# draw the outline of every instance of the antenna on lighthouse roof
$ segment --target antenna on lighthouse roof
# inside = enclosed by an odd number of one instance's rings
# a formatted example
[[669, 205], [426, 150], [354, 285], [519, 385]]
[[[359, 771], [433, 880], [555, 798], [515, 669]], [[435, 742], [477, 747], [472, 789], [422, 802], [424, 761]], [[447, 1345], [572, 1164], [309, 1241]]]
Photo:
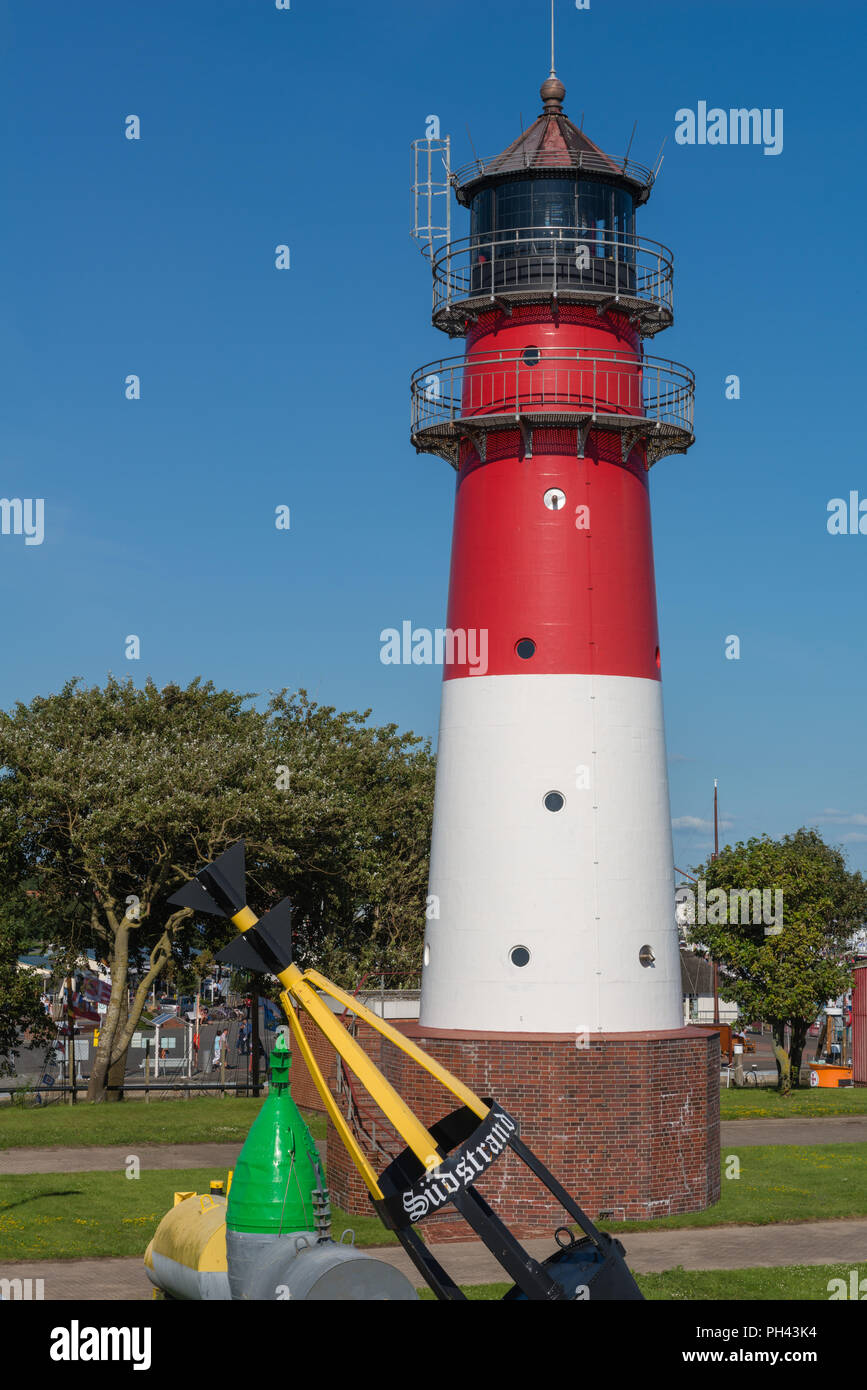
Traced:
[[555, 27], [554, 0], [551, 0], [551, 65], [550, 76], [556, 77], [555, 60]]
[[544, 105], [544, 112], [549, 115], [559, 115], [562, 111], [562, 102], [565, 95], [565, 88], [557, 76], [555, 65], [555, 27], [554, 0], [551, 0], [551, 64], [549, 76], [542, 85], [540, 92]]
[[660, 150], [658, 158], [653, 170], [654, 181], [657, 178], [663, 162], [664, 156], [664, 147], [667, 139], [667, 135], [663, 140]]

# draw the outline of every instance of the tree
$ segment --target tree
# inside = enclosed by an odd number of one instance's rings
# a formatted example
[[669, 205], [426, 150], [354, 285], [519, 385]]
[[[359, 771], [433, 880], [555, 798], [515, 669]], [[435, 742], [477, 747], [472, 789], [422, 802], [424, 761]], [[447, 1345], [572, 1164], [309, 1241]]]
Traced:
[[396, 725], [370, 726], [370, 711], [341, 713], [312, 702], [302, 692], [276, 695], [269, 708], [269, 732], [277, 764], [291, 771], [291, 792], [284, 801], [278, 839], [287, 851], [287, 871], [279, 877], [279, 896], [291, 896], [295, 909], [295, 942], [298, 959], [350, 987], [369, 972], [386, 973], [394, 984], [419, 972], [424, 929], [436, 762], [427, 743], [411, 733], [399, 734]]
[[[847, 946], [867, 917], [867, 887], [860, 873], [848, 871], [841, 850], [826, 845], [816, 830], [801, 829], [776, 841], [766, 835], [723, 848], [718, 857], [695, 870], [697, 878], [707, 883], [707, 922], [696, 921], [689, 933], [693, 942], [702, 944], [725, 971], [725, 991], [738, 1005], [743, 1018], [766, 1018], [772, 1025], [779, 1089], [785, 1094], [799, 1084], [800, 1066], [808, 1029], [826, 1003], [848, 988], [851, 977], [845, 958]], [[781, 892], [782, 921], [774, 920], [774, 893]], [[790, 1029], [790, 1050], [786, 1046], [786, 1027]]]
[[[109, 1076], [122, 1079], [124, 1058], [151, 988], [170, 960], [188, 967], [195, 949], [217, 950], [236, 934], [232, 924], [171, 907], [167, 901], [178, 887], [240, 838], [246, 839], [252, 903], [260, 914], [282, 896], [293, 897], [299, 964], [338, 965], [345, 981], [352, 982], [366, 961], [404, 961], [421, 945], [434, 761], [415, 736], [368, 725], [368, 714], [339, 714], [298, 695], [277, 694], [264, 712], [249, 705], [253, 697], [222, 691], [197, 679], [184, 689], [147, 682], [143, 690], [110, 676], [104, 689], [68, 682], [59, 693], [0, 714], [0, 892], [28, 880], [37, 883], [36, 909], [58, 938], [94, 945], [111, 970], [112, 989], [89, 1084], [89, 1099], [106, 1099]], [[135, 991], [129, 999], [130, 965], [137, 968]]]
[[[216, 856], [244, 833], [266, 781], [262, 762], [261, 715], [245, 707], [246, 698], [196, 681], [183, 690], [171, 685], [160, 691], [150, 679], [143, 690], [110, 677], [105, 687], [82, 688], [72, 680], [58, 693], [0, 715], [0, 801], [4, 825], [14, 818], [17, 845], [28, 875], [39, 882], [39, 905], [48, 917], [75, 903], [69, 930], [85, 931], [111, 969], [112, 989], [89, 1082], [89, 1099], [105, 1098], [109, 1070], [125, 1056], [152, 983], [163, 969], [191, 912], [168, 907], [167, 898], [200, 864]], [[130, 956], [145, 952], [148, 964], [129, 1003], [127, 990]]]
[[46, 1014], [41, 1002], [42, 984], [40, 977], [18, 967], [19, 947], [14, 933], [5, 925], [0, 928], [0, 1076], [13, 1074], [23, 1031], [29, 1034], [28, 1043], [36, 1045], [49, 1042], [55, 1034], [55, 1027]]

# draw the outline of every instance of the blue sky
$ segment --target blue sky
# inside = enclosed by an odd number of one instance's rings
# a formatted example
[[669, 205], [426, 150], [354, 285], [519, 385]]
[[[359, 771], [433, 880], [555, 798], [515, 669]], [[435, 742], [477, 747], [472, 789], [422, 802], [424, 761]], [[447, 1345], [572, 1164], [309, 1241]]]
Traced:
[[[452, 136], [456, 166], [472, 154], [499, 151], [537, 114], [548, 49], [546, 0], [438, 0], [437, 6], [295, 0], [287, 13], [266, 0], [148, 0], [148, 4], [15, 0], [0, 6], [3, 85], [0, 496], [45, 498], [45, 543], [0, 535], [3, 606], [0, 705], [56, 690], [70, 674], [101, 682], [107, 672], [183, 682], [199, 674], [246, 691], [305, 686], [316, 699], [435, 737], [441, 684], [437, 667], [383, 667], [378, 633], [405, 620], [431, 629], [444, 624], [454, 478], [446, 463], [414, 452], [408, 440], [410, 372], [461, 347], [430, 327], [430, 271], [409, 237], [409, 147], [433, 112]], [[566, 110], [605, 150], [622, 154], [637, 119], [632, 156], [650, 165], [667, 136], [662, 173], [638, 229], [674, 248], [676, 324], [648, 350], [691, 365], [698, 377], [695, 448], [653, 468], [652, 498], [676, 859], [686, 869], [708, 850], [713, 777], [719, 777], [725, 839], [815, 824], [867, 868], [867, 800], [862, 722], [867, 675], [864, 609], [867, 536], [829, 536], [827, 502], [867, 488], [861, 427], [864, 185], [863, 53], [865, 17], [859, 4], [735, 0], [719, 4], [592, 0], [589, 12], [558, 0], [558, 70], [567, 87]], [[784, 151], [675, 144], [675, 111], [707, 105], [784, 108]], [[292, 270], [274, 269], [274, 247], [291, 246]], [[124, 400], [124, 379], [140, 375], [142, 400]], [[741, 377], [741, 400], [724, 399], [726, 374]], [[291, 530], [274, 529], [274, 507], [291, 507]], [[141, 637], [141, 660], [125, 660], [126, 635]], [[128, 114], [141, 117], [141, 140], [123, 138]], [[725, 660], [727, 635], [741, 637], [741, 660]], [[453, 237], [469, 232], [455, 208]]]

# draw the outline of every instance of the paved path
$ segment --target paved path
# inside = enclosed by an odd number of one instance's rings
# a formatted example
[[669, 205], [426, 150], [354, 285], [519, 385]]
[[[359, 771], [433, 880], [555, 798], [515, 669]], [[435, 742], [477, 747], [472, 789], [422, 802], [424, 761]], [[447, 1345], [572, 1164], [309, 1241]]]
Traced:
[[722, 1145], [737, 1147], [775, 1144], [790, 1145], [867, 1142], [867, 1114], [810, 1118], [772, 1119], [747, 1119], [721, 1122]]
[[[143, 1170], [163, 1170], [189, 1168], [213, 1168], [216, 1176], [225, 1176], [225, 1170], [235, 1167], [242, 1141], [230, 1143], [169, 1144], [137, 1144], [133, 1141], [125, 1146], [12, 1148], [0, 1151], [0, 1175], [121, 1170], [130, 1155], [138, 1156]], [[324, 1157], [325, 1141], [319, 1141], [319, 1147]]]
[[[808, 1265], [842, 1263], [867, 1266], [867, 1219], [767, 1226], [738, 1226], [638, 1233], [621, 1237], [630, 1267], [638, 1273], [657, 1272], [681, 1266], [688, 1270], [720, 1269], [791, 1264]], [[43, 1278], [45, 1299], [63, 1301], [136, 1300], [151, 1298], [152, 1289], [140, 1258], [19, 1262], [0, 1264], [0, 1278]], [[500, 1265], [480, 1242], [437, 1244], [435, 1255], [461, 1285], [509, 1281]], [[400, 1247], [383, 1247], [369, 1252], [402, 1270], [415, 1284], [418, 1274]], [[526, 1249], [539, 1260], [545, 1258], [554, 1248], [552, 1240], [527, 1240]]]
[[640, 1273], [656, 1272], [682, 1265], [686, 1269], [728, 1269], [759, 1266], [768, 1267], [791, 1264], [806, 1265], [867, 1262], [867, 1219], [750, 1226], [728, 1226], [635, 1233], [619, 1237], [626, 1248], [628, 1264]]
[[0, 1278], [43, 1279], [43, 1293], [45, 1301], [118, 1301], [151, 1299], [154, 1290], [145, 1272], [143, 1258], [106, 1258], [100, 1259], [51, 1261], [0, 1262]]
[[[639, 1273], [657, 1272], [682, 1266], [687, 1270], [722, 1269], [793, 1264], [812, 1265], [846, 1262], [867, 1263], [867, 1219], [805, 1223], [800, 1225], [738, 1226], [636, 1233], [620, 1236], [630, 1268]], [[504, 1282], [507, 1278], [501, 1266], [480, 1242], [438, 1244], [432, 1247], [438, 1259], [460, 1284]], [[378, 1256], [411, 1275], [412, 1264], [401, 1248], [386, 1247], [377, 1251]], [[552, 1240], [541, 1239], [522, 1242], [529, 1253], [542, 1260], [554, 1249]]]
[[[0, 1150], [0, 1175], [15, 1174], [90, 1171], [112, 1171], [122, 1169], [129, 1154], [137, 1154], [144, 1170], [204, 1167], [224, 1170], [235, 1165], [241, 1142], [155, 1145], [131, 1143], [125, 1146], [33, 1147]], [[723, 1148], [776, 1144], [824, 1144], [846, 1142], [867, 1142], [867, 1114], [861, 1115], [806, 1119], [767, 1119], [724, 1121], [721, 1127]], [[318, 1147], [325, 1158], [325, 1141], [319, 1141]]]

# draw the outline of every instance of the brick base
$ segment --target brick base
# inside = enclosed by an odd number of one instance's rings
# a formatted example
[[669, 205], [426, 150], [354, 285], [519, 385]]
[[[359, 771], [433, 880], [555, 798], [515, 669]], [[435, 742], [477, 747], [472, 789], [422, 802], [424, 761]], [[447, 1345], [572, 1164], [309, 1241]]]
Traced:
[[[395, 1025], [481, 1096], [495, 1097], [520, 1124], [521, 1136], [591, 1217], [608, 1216], [617, 1220], [652, 1218], [705, 1209], [720, 1196], [719, 1035], [691, 1028], [656, 1034], [644, 1033], [592, 1036], [586, 1049], [577, 1048], [575, 1035], [463, 1034], [421, 1028], [416, 1022]], [[564, 1220], [562, 1208], [510, 1152], [479, 1181], [479, 1189], [518, 1238], [549, 1233]], [[427, 1125], [435, 1122], [459, 1104], [443, 1087], [380, 1035], [359, 1023], [357, 1038], [398, 1092]], [[367, 1190], [329, 1122], [328, 1183], [333, 1200], [351, 1214], [370, 1213]], [[467, 1225], [452, 1210], [423, 1222], [427, 1240], [472, 1239]], [[388, 1164], [381, 1154], [369, 1155], [377, 1173]]]

